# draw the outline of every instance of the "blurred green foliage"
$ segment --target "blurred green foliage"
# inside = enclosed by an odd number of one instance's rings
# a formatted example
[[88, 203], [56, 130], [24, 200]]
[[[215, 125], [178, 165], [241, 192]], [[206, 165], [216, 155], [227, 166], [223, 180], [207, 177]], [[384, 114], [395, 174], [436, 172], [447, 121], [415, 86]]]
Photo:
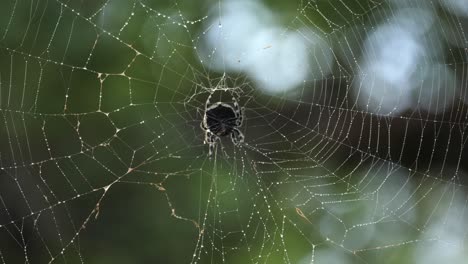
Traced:
[[[201, 87], [213, 85], [221, 75], [203, 68], [193, 47], [199, 44], [208, 19], [218, 11], [224, 1], [23, 1], [13, 0], [0, 3], [0, 63], [1, 147], [0, 196], [5, 207], [0, 216], [0, 251], [5, 262], [56, 263], [186, 263], [191, 261], [205, 263], [285, 263], [301, 263], [320, 250], [331, 249], [344, 255], [353, 263], [411, 263], [411, 249], [397, 247], [357, 254], [342, 244], [330, 243], [330, 239], [340, 241], [343, 225], [370, 222], [374, 213], [368, 213], [368, 200], [376, 197], [359, 197], [359, 193], [352, 193], [349, 183], [367, 180], [368, 173], [364, 170], [343, 180], [332, 177], [311, 182], [347, 199], [356, 199], [357, 205], [343, 215], [327, 218], [322, 205], [307, 200], [301, 180], [291, 180], [288, 170], [271, 167], [258, 169], [266, 159], [259, 149], [269, 147], [258, 144], [258, 149], [237, 150], [226, 147], [230, 158], [207, 160], [202, 131], [199, 127], [206, 96]], [[368, 13], [386, 6], [375, 1], [271, 1], [264, 3], [280, 15], [282, 24], [292, 30], [305, 25], [316, 28], [326, 34], [341, 30], [351, 24], [364, 24]], [[292, 165], [306, 173], [324, 175], [333, 173], [320, 171], [320, 157], [315, 165], [306, 160]], [[253, 91], [256, 101], [277, 109], [285, 102]], [[321, 219], [327, 219], [334, 228], [327, 238], [319, 228]], [[327, 160], [326, 167], [346, 171], [359, 166], [341, 167], [340, 161]], [[251, 127], [252, 135], [262, 135], [272, 132], [262, 127]], [[246, 114], [263, 116], [255, 110], [264, 106], [252, 103]], [[293, 207], [290, 196], [304, 200], [304, 208]], [[263, 141], [271, 144], [282, 138], [277, 134]], [[255, 89], [245, 80], [246, 89]], [[422, 223], [429, 218], [422, 217], [416, 223]], [[276, 159], [288, 161], [287, 155]], [[416, 233], [405, 236], [417, 239]], [[310, 186], [320, 194], [321, 189]]]

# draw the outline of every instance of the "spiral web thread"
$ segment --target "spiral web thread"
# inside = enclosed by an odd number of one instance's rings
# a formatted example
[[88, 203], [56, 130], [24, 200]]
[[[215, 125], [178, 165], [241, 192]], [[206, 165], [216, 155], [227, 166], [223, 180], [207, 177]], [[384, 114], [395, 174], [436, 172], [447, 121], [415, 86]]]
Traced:
[[[139, 206], [156, 212], [158, 219], [187, 232], [180, 239], [189, 239], [190, 249], [180, 249], [180, 254], [187, 263], [237, 263], [245, 259], [253, 263], [325, 263], [331, 258], [341, 263], [409, 262], [427, 261], [421, 252], [431, 252], [456, 262], [466, 257], [468, 198], [466, 190], [467, 92], [467, 22], [436, 2], [399, 1], [410, 8], [425, 8], [442, 14], [432, 25], [443, 36], [448, 36], [462, 44], [458, 47], [424, 36], [429, 50], [443, 50], [443, 60], [427, 54], [415, 70], [416, 88], [412, 110], [382, 113], [383, 101], [365, 104], [357, 99], [362, 86], [376, 81], [372, 73], [361, 69], [360, 58], [377, 52], [365, 44], [366, 32], [395, 16], [397, 9], [393, 2], [371, 1], [302, 1], [292, 4], [283, 34], [295, 31], [311, 44], [310, 35], [303, 28], [313, 28], [316, 35], [331, 46], [308, 49], [312, 61], [326, 52], [332, 55], [331, 73], [309, 74], [291, 95], [286, 93], [263, 94], [244, 73], [210, 71], [211, 59], [221, 52], [217, 48], [208, 49], [209, 56], [203, 59], [197, 55], [212, 28], [209, 23], [227, 2], [185, 3], [178, 1], [168, 4], [146, 1], [32, 1], [28, 3], [16, 0], [2, 4], [0, 27], [0, 110], [2, 122], [0, 129], [0, 260], [4, 263], [93, 263], [90, 244], [101, 228], [120, 220], [105, 216], [114, 202], [148, 191], [157, 198]], [[245, 143], [238, 147], [223, 139], [218, 144], [215, 157], [209, 161], [200, 125], [206, 99], [211, 92], [219, 101], [227, 101], [234, 93], [245, 108]], [[425, 65], [440, 65], [429, 80], [425, 76]], [[266, 43], [260, 50], [275, 49], [275, 43]], [[455, 84], [444, 78], [449, 72], [455, 76]], [[406, 95], [396, 97], [402, 102]], [[459, 89], [452, 93], [449, 86]]]

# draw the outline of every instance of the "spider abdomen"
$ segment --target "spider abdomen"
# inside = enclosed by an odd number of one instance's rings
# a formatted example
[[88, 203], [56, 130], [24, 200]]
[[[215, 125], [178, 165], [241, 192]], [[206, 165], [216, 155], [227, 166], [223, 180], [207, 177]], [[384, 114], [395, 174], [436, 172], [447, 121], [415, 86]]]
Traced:
[[220, 104], [206, 112], [206, 124], [211, 132], [218, 136], [225, 136], [230, 134], [236, 125], [236, 121], [237, 117], [234, 111], [231, 107], [224, 106]]
[[243, 108], [239, 107], [236, 97], [233, 97], [233, 105], [221, 102], [217, 102], [213, 104], [209, 104], [212, 93], [208, 98], [205, 104], [205, 110], [203, 120], [200, 125], [205, 132], [205, 138], [204, 143], [209, 145], [209, 158], [213, 154], [217, 140], [221, 137], [230, 136], [232, 141], [236, 146], [243, 142], [244, 142], [244, 135], [239, 129], [243, 122]]

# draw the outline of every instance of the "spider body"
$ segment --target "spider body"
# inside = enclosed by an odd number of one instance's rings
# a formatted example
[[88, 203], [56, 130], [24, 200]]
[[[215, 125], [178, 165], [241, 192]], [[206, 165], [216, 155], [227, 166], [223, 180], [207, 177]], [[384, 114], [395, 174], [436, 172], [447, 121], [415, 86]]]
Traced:
[[211, 157], [217, 140], [221, 137], [230, 135], [233, 143], [236, 145], [244, 141], [244, 137], [239, 128], [242, 124], [243, 118], [243, 108], [240, 108], [236, 98], [233, 97], [233, 105], [221, 102], [218, 102], [211, 104], [211, 94], [207, 100], [205, 106], [205, 110], [203, 120], [200, 127], [205, 131], [205, 139], [204, 143], [209, 145], [209, 157]]

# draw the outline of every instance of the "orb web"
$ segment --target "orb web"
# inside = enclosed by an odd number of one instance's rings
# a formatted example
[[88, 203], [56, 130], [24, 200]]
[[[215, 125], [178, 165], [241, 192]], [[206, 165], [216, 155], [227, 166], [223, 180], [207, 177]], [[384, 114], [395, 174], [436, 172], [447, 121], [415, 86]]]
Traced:
[[[409, 0], [375, 1], [224, 1], [34, 1], [29, 3], [15, 0], [0, 3], [0, 260], [4, 263], [121, 263], [163, 260], [168, 263], [441, 263], [462, 263], [467, 256], [467, 140], [468, 14], [459, 0], [425, 2]], [[215, 101], [230, 102], [234, 94], [245, 108], [243, 131], [246, 142], [234, 147], [229, 138], [220, 140], [210, 161], [201, 126], [206, 99], [211, 93]]]

